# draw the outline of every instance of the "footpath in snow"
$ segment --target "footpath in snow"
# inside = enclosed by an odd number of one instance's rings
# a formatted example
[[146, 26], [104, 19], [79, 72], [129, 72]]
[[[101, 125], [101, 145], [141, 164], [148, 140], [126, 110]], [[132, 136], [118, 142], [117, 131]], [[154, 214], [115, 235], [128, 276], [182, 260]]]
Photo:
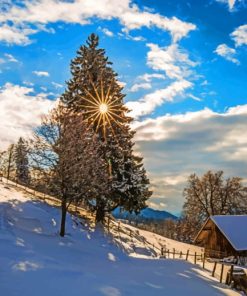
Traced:
[[102, 231], [93, 229], [83, 220], [83, 227], [78, 219], [68, 214], [67, 221], [67, 234], [63, 239], [58, 235], [60, 216], [59, 209], [38, 200], [11, 185], [7, 185], [0, 182], [0, 296], [18, 296], [22, 295], [29, 296], [81, 296], [99, 295], [112, 296], [154, 296], [162, 295], [191, 296], [240, 295], [217, 282], [198, 267], [182, 260], [164, 259], [153, 258], [153, 253], [149, 246], [155, 242], [146, 243], [151, 239], [152, 234], [148, 232], [141, 232], [145, 239], [145, 243], [126, 237], [118, 238], [113, 232], [111, 236], [104, 235]]

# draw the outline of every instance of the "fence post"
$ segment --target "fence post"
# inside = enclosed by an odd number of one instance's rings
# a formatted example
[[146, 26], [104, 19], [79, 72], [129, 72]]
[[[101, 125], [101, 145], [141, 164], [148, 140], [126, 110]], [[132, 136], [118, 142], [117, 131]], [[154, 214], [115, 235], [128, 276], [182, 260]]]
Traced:
[[175, 259], [175, 248], [173, 248], [173, 259]]
[[110, 216], [108, 216], [108, 226], [107, 224], [108, 228], [108, 234], [110, 231]]
[[224, 264], [222, 264], [221, 267], [220, 279], [220, 283], [222, 283], [223, 274], [224, 268]]
[[212, 273], [212, 277], [214, 277], [217, 264], [217, 262], [214, 262], [214, 265]]
[[206, 257], [204, 252], [203, 261], [203, 269], [205, 269], [205, 261]]
[[180, 251], [180, 258], [182, 258], [182, 251]]
[[226, 284], [229, 285], [231, 284], [233, 271], [233, 264], [231, 264], [230, 273], [228, 273], [226, 281]]
[[198, 263], [197, 262], [197, 253], [195, 251], [194, 260], [194, 264]]
[[161, 249], [161, 256], [164, 256], [164, 251], [162, 246]]
[[168, 250], [168, 259], [170, 254], [169, 252], [169, 248]]
[[189, 251], [189, 250], [188, 248], [186, 255], [186, 261], [188, 261]]

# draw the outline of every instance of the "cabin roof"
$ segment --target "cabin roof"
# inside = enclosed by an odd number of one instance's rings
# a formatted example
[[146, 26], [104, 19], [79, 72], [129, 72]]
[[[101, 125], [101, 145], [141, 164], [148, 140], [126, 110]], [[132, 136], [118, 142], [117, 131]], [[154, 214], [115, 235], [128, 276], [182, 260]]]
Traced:
[[210, 216], [204, 225], [199, 233], [201, 232], [208, 221], [210, 219], [214, 222], [222, 233], [230, 243], [236, 251], [243, 251], [247, 250], [247, 215], [217, 215], [213, 216]]

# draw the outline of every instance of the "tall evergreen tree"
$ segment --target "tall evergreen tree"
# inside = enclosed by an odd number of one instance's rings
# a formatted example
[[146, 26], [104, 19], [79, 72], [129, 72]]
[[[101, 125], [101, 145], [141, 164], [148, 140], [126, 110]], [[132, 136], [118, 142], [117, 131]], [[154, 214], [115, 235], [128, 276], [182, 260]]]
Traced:
[[122, 90], [117, 80], [117, 75], [113, 70], [111, 66], [112, 64], [105, 55], [105, 50], [98, 48], [99, 38], [95, 34], [91, 34], [86, 42], [86, 45], [80, 47], [75, 58], [71, 61], [71, 70], [72, 78], [68, 81], [66, 90], [61, 99], [68, 107], [84, 119], [94, 130], [98, 137], [102, 153], [108, 168], [107, 190], [95, 190], [95, 196], [89, 202], [96, 212], [96, 222], [102, 222], [106, 213], [119, 206], [129, 211], [134, 211], [137, 213], [146, 206], [146, 200], [152, 195], [148, 188], [149, 182], [140, 157], [136, 157], [133, 152], [133, 139], [134, 133], [129, 126], [132, 119], [126, 115], [128, 111], [123, 102], [124, 97]]
[[20, 137], [17, 144], [16, 143], [15, 149], [14, 156], [16, 168], [16, 176], [17, 182], [24, 184], [28, 184], [29, 182], [29, 166], [28, 155], [27, 146], [23, 138], [21, 137]]

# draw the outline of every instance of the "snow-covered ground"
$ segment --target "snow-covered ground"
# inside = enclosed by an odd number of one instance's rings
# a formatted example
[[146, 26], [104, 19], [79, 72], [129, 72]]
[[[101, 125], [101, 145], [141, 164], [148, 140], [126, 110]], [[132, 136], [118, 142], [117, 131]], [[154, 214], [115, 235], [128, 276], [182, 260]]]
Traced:
[[[112, 230], [110, 235], [104, 235], [101, 230], [94, 230], [87, 224], [82, 226], [79, 220], [68, 214], [67, 225], [67, 235], [63, 238], [58, 236], [60, 213], [58, 209], [36, 199], [11, 185], [7, 185], [0, 182], [0, 296], [42, 296], [46, 295], [57, 296], [103, 295], [110, 296], [131, 295], [135, 296], [176, 295], [204, 296], [225, 295], [241, 295], [221, 285], [198, 267], [182, 260], [176, 259], [156, 259], [152, 244], [159, 244], [161, 239], [165, 240], [167, 245], [176, 243], [161, 237], [159, 238], [148, 232], [138, 231], [133, 227], [131, 237], [127, 233], [132, 226], [121, 226], [122, 232]], [[182, 246], [178, 244], [177, 249]]]

